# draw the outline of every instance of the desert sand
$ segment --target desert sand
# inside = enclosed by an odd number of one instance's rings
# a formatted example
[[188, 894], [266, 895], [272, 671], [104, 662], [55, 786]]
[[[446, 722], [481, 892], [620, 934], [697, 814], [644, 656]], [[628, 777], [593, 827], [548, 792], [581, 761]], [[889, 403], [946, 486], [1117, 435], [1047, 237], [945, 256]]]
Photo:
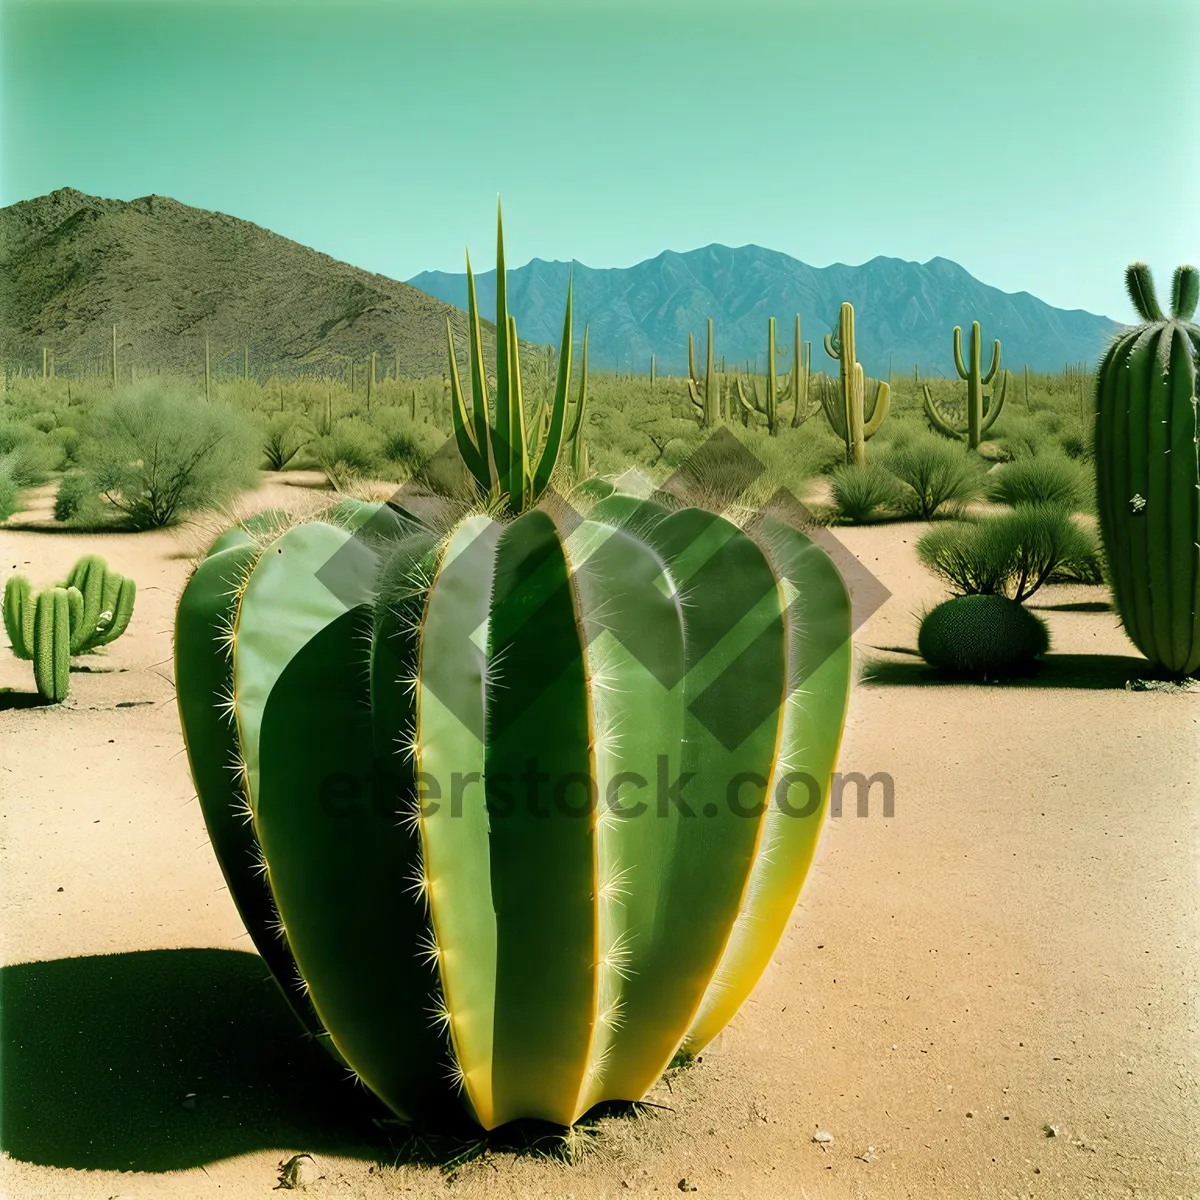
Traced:
[[[914, 648], [917, 612], [943, 595], [914, 555], [918, 524], [838, 530], [838, 536], [893, 593], [856, 636], [859, 657], [883, 661], [879, 682], [854, 687], [841, 770], [891, 774], [896, 811], [828, 820], [817, 860], [774, 962], [735, 1022], [697, 1063], [657, 1085], [645, 1116], [607, 1119], [594, 1150], [574, 1165], [495, 1150], [448, 1175], [370, 1119], [380, 1114], [298, 1037], [245, 937], [210, 849], [182, 750], [171, 679], [172, 612], [203, 531], [101, 536], [0, 530], [0, 566], [48, 582], [89, 551], [138, 581], [138, 605], [128, 633], [74, 678], [67, 704], [32, 707], [30, 666], [0, 652], [0, 890], [3, 906], [3, 1195], [9, 1200], [81, 1200], [269, 1197], [289, 1156], [310, 1153], [310, 1196], [613, 1197], [681, 1194], [718, 1197], [1193, 1197], [1200, 1194], [1196, 847], [1200, 695], [1125, 690], [1141, 668], [1100, 588], [1048, 587], [1033, 600], [1050, 623], [1056, 654], [1037, 682], [987, 686], [932, 684], [913, 655], [879, 647]], [[248, 499], [258, 508], [311, 495], [276, 478]], [[17, 523], [46, 515], [45, 493]]]

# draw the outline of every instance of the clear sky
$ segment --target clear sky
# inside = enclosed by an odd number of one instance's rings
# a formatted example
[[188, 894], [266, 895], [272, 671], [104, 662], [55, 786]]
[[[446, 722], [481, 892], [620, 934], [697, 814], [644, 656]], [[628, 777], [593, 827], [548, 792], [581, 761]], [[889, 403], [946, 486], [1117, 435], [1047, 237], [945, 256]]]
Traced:
[[1178, 262], [1200, 259], [1200, 139], [1194, 126], [1200, 41], [1199, 0], [819, 0], [552, 0], [243, 0], [235, 5], [204, 0], [4, 0], [0, 14], [0, 206], [66, 186], [117, 199], [156, 193], [245, 218], [362, 267], [404, 279], [424, 269], [462, 270], [465, 243], [483, 268], [492, 266], [495, 194], [504, 199], [509, 262], [572, 257], [595, 267], [628, 265], [666, 249], [759, 243], [818, 265], [887, 256], [954, 259], [988, 284], [1127, 320], [1121, 277], [1127, 261], [1145, 257], [1164, 281]]

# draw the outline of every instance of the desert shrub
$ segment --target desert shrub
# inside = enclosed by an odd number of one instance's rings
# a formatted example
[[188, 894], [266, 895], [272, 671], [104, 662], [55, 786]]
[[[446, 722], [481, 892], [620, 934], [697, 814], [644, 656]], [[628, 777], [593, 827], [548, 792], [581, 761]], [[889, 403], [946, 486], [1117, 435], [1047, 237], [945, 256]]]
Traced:
[[362, 419], [349, 418], [335, 423], [331, 432], [315, 440], [312, 446], [312, 453], [332, 485], [339, 489], [358, 479], [368, 477], [377, 472], [384, 459], [382, 440], [378, 433]]
[[54, 506], [54, 516], [56, 521], [89, 527], [101, 525], [112, 515], [111, 510], [99, 496], [95, 481], [88, 472], [76, 471], [64, 475], [60, 481], [56, 494]]
[[149, 385], [130, 389], [98, 407], [91, 423], [91, 437], [81, 453], [83, 467], [107, 503], [126, 516], [135, 529], [170, 526], [186, 512], [217, 505], [255, 484], [258, 453], [256, 433], [246, 418], [235, 410]]
[[921, 623], [918, 639], [918, 651], [930, 665], [956, 675], [987, 680], [1007, 677], [1028, 671], [1049, 648], [1048, 629], [1040, 619], [1015, 600], [999, 595], [965, 595], [945, 601], [926, 614]]
[[0, 416], [0, 455], [7, 455], [23, 444], [38, 438], [38, 431], [31, 425], [26, 422]]
[[1061, 452], [1046, 452], [1002, 465], [989, 474], [986, 489], [988, 500], [1012, 506], [1035, 503], [1057, 504], [1077, 512], [1085, 503], [1089, 493], [1087, 469]]
[[1066, 419], [1058, 434], [1059, 444], [1066, 455], [1073, 460], [1089, 461], [1093, 455], [1093, 428], [1091, 423], [1078, 418]]
[[2, 459], [0, 459], [0, 521], [4, 521], [20, 508], [21, 489], [10, 475]]
[[275, 413], [268, 416], [262, 431], [262, 453], [267, 469], [273, 471], [283, 471], [311, 439], [311, 432], [305, 424], [292, 413]]
[[18, 443], [11, 451], [0, 456], [7, 473], [17, 487], [24, 488], [40, 486], [60, 464], [62, 456], [58, 446], [43, 437]]
[[76, 464], [82, 447], [83, 439], [78, 429], [71, 425], [58, 426], [52, 432], [49, 437], [59, 450], [60, 464], [65, 468]]
[[417, 471], [431, 458], [445, 440], [441, 433], [420, 420], [414, 421], [407, 412], [395, 408], [378, 410], [371, 423], [380, 438], [382, 457], [390, 462], [399, 464], [411, 473]]
[[898, 504], [901, 511], [923, 519], [929, 519], [957, 511], [979, 495], [981, 488], [979, 464], [960, 445], [933, 434], [915, 434], [883, 455], [883, 464], [889, 472], [905, 485]]
[[1053, 505], [1022, 505], [1009, 513], [976, 521], [962, 522], [926, 533], [916, 545], [921, 561], [960, 594], [1006, 595], [1018, 601], [1026, 599], [1061, 570], [1080, 569], [1080, 565], [1096, 559], [1095, 535], [1076, 524], [1064, 508]]
[[850, 523], [864, 523], [895, 511], [905, 498], [905, 486], [881, 464], [872, 460], [861, 466], [845, 465], [834, 471], [831, 477], [832, 494], [840, 516]]

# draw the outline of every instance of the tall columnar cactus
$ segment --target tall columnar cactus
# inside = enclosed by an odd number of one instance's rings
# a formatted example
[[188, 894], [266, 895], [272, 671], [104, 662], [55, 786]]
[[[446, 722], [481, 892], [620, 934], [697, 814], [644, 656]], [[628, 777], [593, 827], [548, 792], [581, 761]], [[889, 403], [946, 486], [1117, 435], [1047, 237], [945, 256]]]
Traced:
[[966, 428], [955, 424], [952, 417], [938, 404], [927, 384], [923, 389], [926, 414], [932, 425], [945, 436], [966, 440], [970, 449], [977, 449], [983, 436], [996, 421], [1003, 406], [1006, 393], [1007, 373], [1000, 376], [990, 398], [984, 398], [983, 387], [997, 377], [1001, 359], [1001, 343], [997, 338], [994, 342], [991, 366], [985, 375], [981, 373], [981, 335], [979, 322], [973, 322], [968, 363], [964, 363], [961, 348], [961, 326], [954, 327], [953, 349], [956, 368], [960, 377], [967, 382]]
[[693, 334], [688, 334], [688, 392], [693, 411], [703, 427], [711, 427], [717, 424], [721, 416], [720, 382], [714, 367], [713, 321], [710, 317], [707, 321], [707, 352], [705, 376], [702, 383], [698, 378], [695, 367]]
[[840, 362], [840, 388], [823, 387], [821, 398], [826, 417], [834, 431], [846, 444], [848, 461], [859, 466], [866, 462], [866, 441], [875, 434], [886, 418], [890, 403], [890, 389], [886, 382], [867, 380], [855, 356], [854, 309], [847, 301], [841, 305], [838, 328], [823, 338], [826, 354]]
[[[286, 530], [238, 528], [219, 539], [184, 589], [175, 624], [176, 693], [193, 775], [214, 848], [249, 932], [305, 1027], [402, 1117], [463, 1107], [486, 1129], [526, 1116], [568, 1125], [603, 1100], [640, 1100], [679, 1051], [698, 1052], [728, 1022], [767, 964], [787, 923], [816, 845], [845, 713], [851, 664], [849, 597], [830, 559], [802, 534], [766, 515], [742, 530], [719, 514], [612, 495], [561, 530], [527, 478], [548, 476], [554, 461], [530, 471], [521, 458], [512, 318], [496, 323], [510, 335], [497, 367], [507, 426], [454, 399], [460, 447], [475, 471], [488, 462], [497, 480], [474, 511], [421, 520], [394, 507], [343, 501], [335, 515]], [[570, 326], [561, 355], [555, 424], [561, 430]], [[480, 335], [470, 283], [472, 344]]]
[[1113, 342], [1099, 365], [1095, 396], [1095, 457], [1099, 521], [1116, 604], [1127, 635], [1152, 664], [1179, 677], [1200, 672], [1200, 471], [1198, 465], [1197, 376], [1200, 359], [1200, 328], [1193, 320], [1200, 292], [1200, 273], [1191, 265], [1175, 270], [1169, 317], [1160, 308], [1149, 267], [1135, 262], [1126, 271], [1127, 290], [1143, 324], [1128, 330]]

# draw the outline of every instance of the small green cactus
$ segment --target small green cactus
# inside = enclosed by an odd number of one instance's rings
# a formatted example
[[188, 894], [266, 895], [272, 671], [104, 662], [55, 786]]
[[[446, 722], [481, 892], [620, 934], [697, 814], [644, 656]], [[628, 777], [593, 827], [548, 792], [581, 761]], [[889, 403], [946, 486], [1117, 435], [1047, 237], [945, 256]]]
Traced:
[[[70, 656], [89, 653], [119, 637], [127, 628], [134, 606], [136, 587], [133, 580], [108, 570], [104, 558], [94, 555], [79, 559], [65, 581], [34, 595], [28, 579], [21, 575], [11, 576], [5, 585], [3, 603], [4, 624], [15, 658], [34, 661], [35, 680], [41, 693], [55, 702], [65, 698], [70, 682], [63, 682], [62, 671], [69, 671]], [[60, 591], [63, 598], [53, 603], [62, 607], [67, 623], [65, 641], [58, 636], [58, 606], [44, 614], [41, 636], [37, 631], [43, 597]], [[66, 668], [57, 662], [59, 654], [66, 654]]]
[[997, 338], [994, 343], [991, 366], [986, 374], [981, 373], [981, 341], [980, 324], [976, 320], [972, 327], [972, 336], [968, 362], [964, 363], [961, 348], [962, 331], [960, 325], [954, 328], [953, 349], [956, 368], [960, 377], [967, 382], [967, 407], [965, 428], [956, 424], [951, 416], [937, 403], [928, 385], [923, 386], [925, 409], [928, 419], [937, 431], [946, 436], [961, 440], [965, 438], [970, 449], [977, 449], [985, 434], [996, 421], [1003, 406], [1007, 385], [1007, 372], [1001, 374], [990, 397], [984, 397], [983, 387], [995, 378], [1000, 368], [1001, 344]]
[[887, 417], [890, 401], [890, 386], [885, 382], [867, 379], [855, 355], [854, 309], [847, 301], [841, 305], [838, 328], [823, 338], [826, 354], [840, 362], [840, 387], [831, 386], [832, 381], [822, 380], [821, 399], [826, 417], [834, 431], [846, 444], [848, 462], [858, 465], [866, 463], [866, 441], [874, 435]]

